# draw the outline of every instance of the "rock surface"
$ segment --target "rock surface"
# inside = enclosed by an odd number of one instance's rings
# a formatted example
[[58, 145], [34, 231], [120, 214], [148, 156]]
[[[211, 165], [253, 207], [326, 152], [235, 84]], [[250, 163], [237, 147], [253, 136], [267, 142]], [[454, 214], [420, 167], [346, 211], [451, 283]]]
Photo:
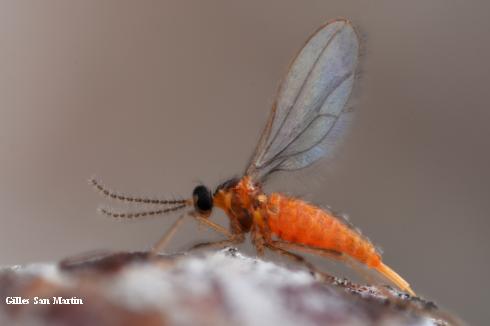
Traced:
[[[296, 271], [279, 266], [274, 263], [245, 257], [232, 247], [221, 251], [202, 254], [151, 257], [146, 253], [110, 253], [82, 256], [62, 261], [57, 264], [33, 264], [3, 268], [0, 272], [0, 294], [5, 301], [9, 297], [29, 300], [29, 304], [2, 304], [0, 312], [0, 324], [5, 325], [283, 325], [453, 325], [459, 323], [436, 307], [433, 303], [409, 296], [387, 287], [363, 286], [328, 278], [322, 281], [305, 271]], [[80, 299], [84, 304], [55, 304], [53, 299], [60, 297], [72, 303]], [[34, 304], [44, 297], [51, 304]]]

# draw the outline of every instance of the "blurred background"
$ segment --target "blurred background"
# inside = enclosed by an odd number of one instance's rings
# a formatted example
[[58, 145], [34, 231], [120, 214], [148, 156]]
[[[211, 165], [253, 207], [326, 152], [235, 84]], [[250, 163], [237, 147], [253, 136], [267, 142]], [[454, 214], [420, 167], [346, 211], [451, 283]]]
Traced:
[[[490, 79], [489, 47], [490, 3], [483, 1], [376, 1], [226, 1], [53, 1], [0, 1], [0, 265], [56, 260], [95, 249], [144, 250], [151, 246], [177, 217], [169, 216], [130, 222], [115, 221], [96, 214], [97, 205], [110, 204], [89, 187], [87, 180], [94, 174], [113, 190], [152, 197], [188, 196], [200, 181], [211, 187], [243, 171], [266, 120], [279, 81], [291, 59], [310, 34], [325, 21], [345, 16], [353, 21], [363, 38], [362, 73], [352, 102], [358, 116], [335, 159], [296, 173], [278, 174], [267, 183], [267, 191], [283, 191], [349, 214], [353, 223], [384, 249], [384, 260], [410, 282], [417, 293], [458, 314], [473, 325], [490, 320], [489, 303], [490, 197], [490, 113], [488, 102]], [[200, 230], [194, 221], [187, 222], [175, 238], [169, 250], [181, 250], [200, 240], [219, 238], [214, 232]], [[214, 220], [227, 225], [224, 214], [216, 212]], [[243, 250], [253, 256], [254, 251], [246, 245]]]

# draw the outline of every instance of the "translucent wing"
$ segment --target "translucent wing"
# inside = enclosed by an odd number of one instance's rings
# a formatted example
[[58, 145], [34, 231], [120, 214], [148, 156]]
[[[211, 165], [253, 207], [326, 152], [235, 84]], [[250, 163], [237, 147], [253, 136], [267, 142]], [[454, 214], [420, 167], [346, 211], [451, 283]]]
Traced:
[[345, 110], [345, 105], [352, 90], [358, 59], [359, 47], [358, 38], [354, 29], [348, 20], [336, 20], [325, 25], [312, 35], [293, 61], [287, 74], [281, 84], [268, 121], [257, 148], [245, 173], [258, 181], [274, 171], [299, 169], [309, 165], [320, 158], [329, 154], [340, 136], [345, 129], [351, 114]]

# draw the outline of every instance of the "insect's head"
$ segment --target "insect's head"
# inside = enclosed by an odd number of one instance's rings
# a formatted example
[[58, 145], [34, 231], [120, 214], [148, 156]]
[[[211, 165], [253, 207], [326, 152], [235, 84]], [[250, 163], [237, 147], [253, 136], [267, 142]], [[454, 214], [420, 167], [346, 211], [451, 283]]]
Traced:
[[192, 197], [195, 210], [201, 215], [208, 215], [211, 213], [213, 206], [213, 195], [210, 189], [203, 185], [200, 185], [194, 188]]

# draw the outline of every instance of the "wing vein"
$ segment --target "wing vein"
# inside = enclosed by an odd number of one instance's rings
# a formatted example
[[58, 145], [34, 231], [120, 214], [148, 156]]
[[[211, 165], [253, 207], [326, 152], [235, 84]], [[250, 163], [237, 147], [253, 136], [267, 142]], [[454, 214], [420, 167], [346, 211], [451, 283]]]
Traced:
[[[322, 49], [311, 68], [306, 76], [305, 80], [302, 84], [293, 102], [289, 107], [286, 114], [280, 124], [275, 134], [273, 135], [265, 149], [264, 153], [268, 151], [276, 139], [285, 122], [292, 111], [303, 91], [307, 82], [318, 63], [320, 59], [328, 47], [334, 39], [338, 34], [341, 28], [338, 28], [330, 38], [326, 44]], [[259, 167], [263, 166], [265, 164], [261, 164]]]
[[[303, 135], [306, 131], [317, 118], [323, 116], [329, 116], [335, 118], [333, 125], [337, 122], [342, 112], [337, 116], [329, 113], [316, 115], [301, 131], [301, 132], [289, 141], [276, 155], [271, 158], [266, 162], [264, 162], [261, 166], [267, 165], [279, 158], [282, 153], [289, 148], [290, 145], [294, 143], [297, 139]], [[339, 87], [343, 84], [343, 82], [352, 76], [352, 72], [344, 76], [340, 81], [327, 95], [322, 103], [323, 104], [318, 106], [321, 107], [332, 93]], [[303, 150], [289, 155], [284, 157], [285, 158], [305, 152], [307, 150]], [[317, 142], [308, 149], [310, 149], [319, 144], [325, 137], [322, 137], [322, 140]], [[329, 134], [333, 128], [330, 128], [327, 132], [325, 136]]]
[[268, 120], [259, 140], [258, 144], [245, 172], [248, 176], [257, 181], [262, 181], [274, 171], [281, 169], [288, 170], [298, 169], [309, 165], [332, 152], [336, 142], [343, 133], [345, 125], [350, 119], [345, 109], [354, 82], [359, 55], [359, 42], [356, 31], [350, 22], [344, 19], [338, 19], [327, 23], [312, 34], [290, 64], [288, 73], [282, 80]]

